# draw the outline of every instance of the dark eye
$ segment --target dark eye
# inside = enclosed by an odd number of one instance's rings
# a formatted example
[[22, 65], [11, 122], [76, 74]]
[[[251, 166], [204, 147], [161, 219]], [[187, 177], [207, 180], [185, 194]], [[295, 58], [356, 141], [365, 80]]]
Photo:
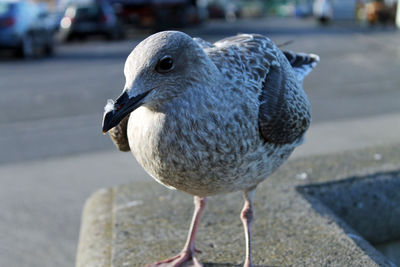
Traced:
[[168, 72], [172, 70], [174, 66], [172, 58], [169, 56], [163, 56], [159, 61], [156, 66], [156, 71], [160, 73], [164, 73]]

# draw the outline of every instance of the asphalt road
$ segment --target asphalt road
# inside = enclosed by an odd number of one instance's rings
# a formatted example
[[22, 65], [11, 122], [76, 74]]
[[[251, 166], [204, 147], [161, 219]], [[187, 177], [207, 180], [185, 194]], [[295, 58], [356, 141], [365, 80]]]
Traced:
[[[73, 266], [79, 229], [80, 212], [84, 201], [91, 193], [99, 188], [129, 181], [146, 179], [147, 175], [132, 161], [129, 154], [117, 153], [109, 140], [101, 134], [101, 123], [103, 107], [107, 98], [114, 98], [119, 95], [124, 84], [123, 67], [126, 56], [146, 34], [141, 33], [131, 39], [119, 42], [108, 42], [96, 40], [59, 46], [53, 58], [19, 61], [7, 58], [0, 60], [0, 243], [0, 266], [20, 267]], [[400, 33], [390, 29], [366, 29], [348, 25], [337, 25], [325, 28], [319, 27], [312, 21], [268, 19], [254, 21], [236, 22], [232, 24], [213, 22], [200, 28], [186, 30], [191, 34], [212, 41], [240, 32], [255, 32], [267, 35], [278, 44], [288, 41], [295, 41], [284, 48], [300, 52], [310, 52], [320, 55], [321, 61], [316, 70], [306, 78], [304, 86], [312, 104], [314, 125], [325, 125], [346, 120], [365, 121], [367, 126], [368, 118], [400, 113]], [[98, 160], [105, 156], [113, 159], [111, 168]]]

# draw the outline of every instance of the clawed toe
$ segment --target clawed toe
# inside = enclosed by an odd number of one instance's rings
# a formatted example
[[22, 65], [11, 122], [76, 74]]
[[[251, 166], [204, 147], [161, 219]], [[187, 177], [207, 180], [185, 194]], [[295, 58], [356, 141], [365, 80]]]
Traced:
[[203, 267], [202, 263], [190, 252], [181, 252], [181, 253], [173, 257], [153, 264], [145, 266], [146, 267]]

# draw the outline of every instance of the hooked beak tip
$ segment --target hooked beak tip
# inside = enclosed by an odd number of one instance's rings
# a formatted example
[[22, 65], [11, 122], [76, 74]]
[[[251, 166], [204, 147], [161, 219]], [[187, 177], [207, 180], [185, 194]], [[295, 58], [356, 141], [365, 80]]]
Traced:
[[150, 91], [146, 92], [130, 98], [127, 93], [128, 92], [123, 92], [114, 103], [112, 100], [107, 103], [103, 117], [103, 121], [102, 130], [103, 134], [104, 134], [114, 127], [126, 116], [131, 112], [140, 106], [143, 102], [143, 100]]
[[105, 112], [103, 116], [102, 131], [103, 134], [105, 134], [113, 127], [110, 127], [110, 123], [112, 120], [112, 119], [114, 112], [115, 111], [111, 110], [106, 112]]

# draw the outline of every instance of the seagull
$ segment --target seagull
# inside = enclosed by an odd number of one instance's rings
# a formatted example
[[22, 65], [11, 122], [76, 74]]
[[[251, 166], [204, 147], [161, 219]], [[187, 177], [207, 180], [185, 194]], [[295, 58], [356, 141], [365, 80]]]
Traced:
[[303, 78], [320, 62], [317, 55], [283, 51], [265, 36], [257, 34], [240, 34], [220, 40], [213, 44], [178, 31], [165, 31], [151, 35], [136, 46], [127, 58], [124, 69], [126, 81], [122, 94], [114, 101], [109, 99], [104, 109], [102, 131], [107, 132], [120, 151], [131, 151], [138, 162], [155, 180], [169, 188], [185, 192], [194, 196], [194, 212], [187, 240], [181, 252], [175, 256], [147, 266], [203, 266], [196, 256], [195, 239], [200, 218], [208, 196], [239, 191], [244, 191], [244, 205], [240, 216], [244, 227], [246, 246], [245, 267], [252, 267], [251, 246], [251, 227], [254, 219], [253, 202], [256, 187], [286, 161], [294, 149], [303, 142], [304, 135], [311, 122], [311, 110], [309, 101], [302, 87]]

